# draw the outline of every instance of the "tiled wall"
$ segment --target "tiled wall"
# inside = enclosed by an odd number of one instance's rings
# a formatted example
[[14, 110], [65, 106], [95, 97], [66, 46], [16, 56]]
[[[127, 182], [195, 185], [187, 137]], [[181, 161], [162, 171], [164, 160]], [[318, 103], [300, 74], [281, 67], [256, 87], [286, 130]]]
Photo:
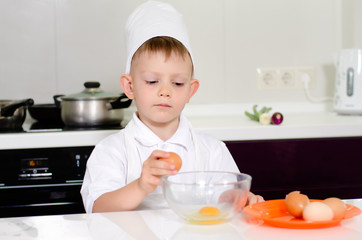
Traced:
[[[302, 90], [288, 90], [261, 91], [257, 89], [256, 78], [256, 67], [265, 67], [315, 66], [317, 70], [317, 87], [312, 93], [320, 96], [333, 94], [334, 72], [331, 53], [343, 47], [354, 47], [357, 43], [353, 40], [362, 38], [356, 35], [354, 18], [344, 16], [358, 15], [355, 6], [362, 7], [361, 0], [196, 0], [169, 0], [184, 16], [189, 31], [196, 64], [196, 75], [201, 82], [201, 87], [191, 103], [208, 103], [290, 101], [307, 101]], [[50, 103], [54, 94], [68, 94], [82, 91], [84, 81], [100, 81], [104, 90], [114, 92], [120, 92], [119, 79], [124, 69], [125, 57], [123, 29], [126, 19], [135, 7], [145, 1], [137, 0], [0, 0], [0, 99], [19, 99], [33, 97], [37, 103]], [[350, 20], [354, 25], [348, 25]]]

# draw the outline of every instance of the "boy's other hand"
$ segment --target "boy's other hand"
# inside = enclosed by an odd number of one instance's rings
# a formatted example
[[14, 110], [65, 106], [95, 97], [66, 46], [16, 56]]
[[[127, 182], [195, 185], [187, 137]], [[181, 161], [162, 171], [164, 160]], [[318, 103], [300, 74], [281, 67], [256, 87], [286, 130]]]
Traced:
[[263, 202], [264, 200], [264, 198], [262, 196], [253, 194], [252, 192], [248, 192], [248, 198], [247, 202], [245, 206], [260, 202]]

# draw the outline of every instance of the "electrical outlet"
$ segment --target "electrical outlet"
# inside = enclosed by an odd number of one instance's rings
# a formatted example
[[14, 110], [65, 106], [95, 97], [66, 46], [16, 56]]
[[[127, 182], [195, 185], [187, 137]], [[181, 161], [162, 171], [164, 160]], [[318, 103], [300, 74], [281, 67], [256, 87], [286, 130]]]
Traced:
[[275, 89], [277, 85], [277, 81], [278, 75], [277, 70], [273, 68], [257, 68], [257, 75], [258, 85], [258, 89], [265, 90], [271, 89]]
[[296, 88], [299, 89], [304, 89], [305, 86], [303, 80], [303, 75], [307, 75], [308, 78], [309, 76], [309, 81], [308, 85], [309, 89], [315, 89], [316, 87], [316, 86], [315, 67], [299, 67], [295, 69], [296, 75]]
[[294, 69], [288, 68], [283, 68], [278, 70], [277, 87], [279, 89], [291, 89], [295, 88], [296, 84], [295, 73]]
[[316, 86], [315, 67], [281, 67], [279, 68], [257, 68], [257, 77], [258, 89], [262, 90], [283, 89], [287, 90], [298, 89], [304, 89], [305, 85], [303, 79], [309, 79], [308, 85], [309, 89], [314, 89]]

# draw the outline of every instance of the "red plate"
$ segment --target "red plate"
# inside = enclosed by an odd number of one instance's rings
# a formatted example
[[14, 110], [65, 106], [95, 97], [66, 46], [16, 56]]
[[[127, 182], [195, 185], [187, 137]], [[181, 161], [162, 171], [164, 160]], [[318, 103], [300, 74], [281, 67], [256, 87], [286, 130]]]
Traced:
[[[244, 213], [248, 215], [256, 218], [261, 219], [266, 223], [277, 227], [288, 228], [306, 229], [315, 228], [321, 228], [334, 226], [340, 224], [341, 221], [347, 219], [352, 218], [362, 213], [359, 208], [346, 203], [347, 209], [344, 219], [340, 219], [325, 221], [304, 221], [306, 220], [296, 218], [289, 214], [286, 208], [285, 201], [284, 199], [278, 199], [276, 200], [271, 200], [250, 205], [244, 208]], [[323, 201], [321, 200], [310, 200], [311, 202], [316, 201]]]

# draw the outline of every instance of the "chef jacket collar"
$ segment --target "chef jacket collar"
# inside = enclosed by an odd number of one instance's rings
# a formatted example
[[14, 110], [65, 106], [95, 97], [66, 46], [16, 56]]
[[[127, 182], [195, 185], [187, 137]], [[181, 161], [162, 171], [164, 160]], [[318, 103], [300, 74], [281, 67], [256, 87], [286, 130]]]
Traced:
[[134, 136], [136, 141], [145, 146], [150, 147], [155, 145], [167, 143], [179, 145], [183, 147], [188, 150], [192, 141], [190, 130], [190, 125], [187, 119], [181, 113], [180, 120], [178, 128], [174, 135], [172, 137], [165, 141], [161, 139], [146, 126], [138, 117], [135, 112], [133, 115], [133, 121], [135, 126], [134, 131]]

